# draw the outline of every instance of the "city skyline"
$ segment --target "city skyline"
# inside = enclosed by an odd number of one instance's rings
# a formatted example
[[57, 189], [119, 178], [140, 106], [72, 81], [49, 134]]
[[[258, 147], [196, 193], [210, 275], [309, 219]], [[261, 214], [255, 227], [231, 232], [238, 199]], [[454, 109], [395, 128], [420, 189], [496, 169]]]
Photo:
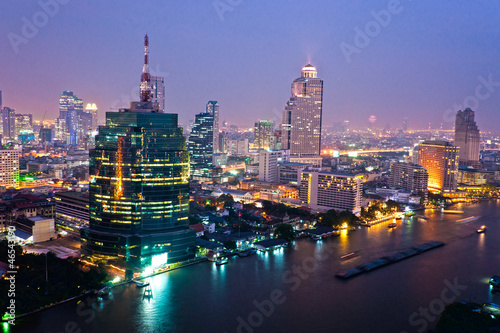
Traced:
[[[364, 4], [318, 2], [314, 11], [305, 13], [293, 6], [282, 6], [283, 2], [250, 4], [244, 2], [226, 11], [219, 10], [212, 4], [165, 4], [152, 1], [158, 11], [153, 15], [167, 15], [169, 24], [154, 24], [154, 28], [139, 20], [135, 14], [145, 10], [142, 6], [92, 3], [86, 4], [68, 3], [59, 7], [57, 12], [29, 39], [22, 34], [23, 17], [30, 21], [32, 16], [43, 9], [39, 4], [6, 4], [9, 14], [5, 21], [6, 35], [17, 34], [28, 41], [16, 44], [7, 38], [3, 38], [1, 55], [5, 65], [0, 82], [3, 92], [4, 105], [15, 109], [19, 113], [33, 113], [35, 120], [40, 120], [47, 110], [47, 119], [55, 119], [57, 115], [57, 96], [64, 90], [72, 90], [87, 103], [96, 103], [101, 111], [100, 123], [106, 111], [125, 106], [138, 95], [137, 81], [132, 69], [141, 63], [140, 50], [133, 48], [146, 31], [156, 42], [153, 48], [156, 54], [151, 60], [151, 74], [165, 77], [166, 112], [176, 113], [185, 127], [206, 101], [216, 99], [224, 106], [220, 119], [248, 128], [258, 119], [280, 120], [281, 111], [288, 95], [288, 82], [294, 79], [296, 71], [309, 61], [320, 71], [325, 82], [323, 123], [326, 128], [336, 121], [349, 120], [354, 128], [367, 127], [370, 116], [377, 116], [376, 127], [383, 128], [388, 122], [392, 128], [399, 128], [403, 119], [408, 116], [410, 129], [430, 127], [452, 129], [456, 112], [469, 106], [476, 112], [477, 125], [486, 132], [493, 129], [487, 118], [498, 121], [498, 111], [500, 73], [490, 65], [498, 56], [498, 51], [491, 46], [499, 32], [496, 23], [500, 12], [494, 5], [447, 2], [434, 5], [436, 10], [429, 11], [429, 4], [402, 2], [398, 8], [363, 47], [356, 43], [356, 28], [363, 29], [376, 19], [372, 15], [387, 10], [387, 2]], [[101, 34], [102, 26], [97, 20], [104, 15], [115, 13], [122, 9], [123, 16], [111, 15], [110, 21], [133, 23], [121, 30], [106, 29], [106, 34]], [[269, 24], [283, 27], [264, 36], [253, 38]], [[63, 43], [75, 46], [53, 56], [52, 48], [62, 47]], [[114, 85], [105, 84], [96, 79], [103, 75], [113, 78]], [[306, 28], [292, 23], [302, 17], [308, 23]], [[25, 89], [29, 89], [32, 99], [21, 98]], [[438, 14], [446, 10], [449, 19], [445, 20]], [[418, 21], [424, 14], [426, 19], [425, 26]], [[81, 17], [90, 20], [90, 24], [82, 24]], [[236, 83], [245, 79], [245, 87]]]

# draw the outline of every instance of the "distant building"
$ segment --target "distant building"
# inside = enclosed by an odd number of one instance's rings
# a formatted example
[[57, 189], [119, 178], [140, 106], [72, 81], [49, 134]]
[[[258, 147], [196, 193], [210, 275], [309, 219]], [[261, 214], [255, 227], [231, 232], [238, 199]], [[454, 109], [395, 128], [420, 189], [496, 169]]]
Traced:
[[151, 75], [151, 77], [150, 75], [151, 83], [152, 99], [153, 103], [158, 103], [159, 108], [160, 112], [165, 112], [165, 88], [164, 77], [162, 76], [157, 76]]
[[243, 139], [245, 140], [228, 140], [227, 142], [226, 151], [227, 149], [227, 154], [232, 155], [245, 155], [249, 153], [249, 146], [248, 139]]
[[274, 140], [274, 122], [267, 120], [262, 120], [255, 122], [254, 131], [254, 149], [273, 150], [275, 145]]
[[28, 217], [22, 216], [16, 219], [16, 228], [17, 236], [23, 239], [28, 242], [37, 243], [48, 241], [52, 239], [56, 236], [55, 232], [55, 228], [54, 219], [48, 217], [40, 216]]
[[480, 132], [474, 119], [474, 112], [469, 107], [463, 111], [458, 111], [456, 116], [455, 127], [455, 140], [454, 145], [457, 147], [460, 165], [479, 167], [480, 143]]
[[300, 180], [301, 174], [309, 165], [304, 163], [298, 163], [288, 162], [280, 164], [278, 174], [279, 172], [279, 183], [291, 183], [300, 184]]
[[52, 141], [52, 129], [50, 128], [43, 128], [43, 126], [40, 130], [39, 138], [42, 143], [47, 143]]
[[437, 192], [446, 192], [455, 191], [457, 188], [458, 158], [458, 148], [445, 141], [426, 141], [419, 145], [418, 156], [418, 164], [424, 167], [428, 173], [428, 189]]
[[16, 136], [15, 112], [15, 110], [8, 107], [3, 107], [2, 110], [2, 118], [3, 134], [3, 138], [13, 139], [17, 139]]
[[98, 109], [95, 103], [89, 103], [86, 105], [85, 112], [89, 114], [90, 114], [91, 122], [90, 131], [93, 132], [97, 131], [98, 123]]
[[219, 129], [220, 126], [219, 121], [219, 105], [217, 101], [209, 101], [206, 106], [206, 112], [212, 114], [213, 116], [213, 153], [219, 153], [224, 152], [220, 150], [223, 149], [218, 145], [220, 144], [219, 139], [219, 134], [220, 136]]
[[278, 173], [278, 158], [280, 157], [280, 153], [276, 151], [271, 151], [261, 150], [259, 153], [259, 181], [271, 182], [274, 183], [278, 182], [279, 178]]
[[214, 153], [213, 143], [214, 123], [214, 118], [212, 113], [204, 112], [199, 114], [195, 115], [195, 120], [187, 145], [191, 157], [190, 161], [191, 169], [191, 173], [200, 173], [200, 170], [212, 166], [212, 157]]
[[418, 193], [426, 199], [427, 197], [428, 179], [428, 175], [427, 170], [423, 167], [419, 165], [408, 163], [395, 163], [391, 165], [391, 171], [389, 183], [391, 187], [396, 188], [401, 188], [414, 193]]
[[292, 156], [319, 156], [321, 147], [322, 104], [323, 102], [323, 81], [317, 77], [317, 69], [313, 66], [309, 64], [302, 68], [301, 77], [294, 80], [292, 84], [291, 92], [291, 96], [287, 103], [283, 112], [281, 149], [289, 149]]
[[326, 172], [304, 171], [301, 176], [300, 191], [300, 200], [305, 203], [309, 204], [312, 209], [325, 209], [346, 210], [355, 213], [360, 212], [361, 205], [362, 183], [363, 175], [345, 174]]
[[59, 118], [65, 120], [66, 125], [65, 142], [69, 144], [79, 144], [79, 135], [81, 132], [81, 122], [80, 122], [83, 111], [83, 101], [74, 95], [73, 91], [63, 91], [59, 98]]
[[19, 177], [19, 151], [11, 149], [0, 149], [0, 185], [8, 187], [19, 187], [20, 182]]
[[[32, 115], [30, 114], [16, 114], [15, 117], [15, 138], [20, 140], [24, 142], [34, 138], [32, 119]], [[25, 136], [23, 141], [21, 137]]]

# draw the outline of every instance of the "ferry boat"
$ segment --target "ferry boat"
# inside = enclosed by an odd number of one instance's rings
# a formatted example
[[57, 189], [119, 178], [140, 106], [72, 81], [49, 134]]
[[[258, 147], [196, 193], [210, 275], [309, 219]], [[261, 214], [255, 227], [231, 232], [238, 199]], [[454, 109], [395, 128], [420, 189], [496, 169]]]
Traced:
[[477, 231], [477, 233], [484, 233], [487, 229], [485, 225], [481, 226]]
[[215, 263], [219, 266], [219, 265], [223, 265], [228, 263], [228, 258], [226, 257], [221, 257], [217, 259]]
[[340, 257], [341, 260], [346, 260], [359, 256], [359, 253], [362, 251], [355, 251], [348, 253]]
[[150, 285], [150, 282], [148, 278], [147, 280], [143, 281], [133, 280], [133, 281], [136, 285], [137, 288], [141, 288], [146, 287]]
[[397, 223], [395, 219], [387, 225], [389, 226], [387, 227], [392, 228], [397, 227]]
[[491, 277], [489, 283], [493, 288], [498, 288], [496, 289], [500, 288], [500, 276], [495, 275]]
[[249, 250], [242, 251], [237, 253], [238, 256], [241, 257], [246, 257], [256, 253], [256, 250], [252, 249], [247, 249]]

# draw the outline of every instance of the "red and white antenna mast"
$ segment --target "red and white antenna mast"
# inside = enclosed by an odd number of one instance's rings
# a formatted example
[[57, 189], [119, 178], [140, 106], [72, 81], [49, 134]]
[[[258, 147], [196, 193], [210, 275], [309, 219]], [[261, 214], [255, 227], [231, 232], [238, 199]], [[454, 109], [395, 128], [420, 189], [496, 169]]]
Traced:
[[152, 97], [151, 87], [150, 83], [149, 62], [149, 40], [147, 35], [145, 35], [144, 44], [144, 62], [141, 79], [140, 92], [140, 102], [150, 102]]

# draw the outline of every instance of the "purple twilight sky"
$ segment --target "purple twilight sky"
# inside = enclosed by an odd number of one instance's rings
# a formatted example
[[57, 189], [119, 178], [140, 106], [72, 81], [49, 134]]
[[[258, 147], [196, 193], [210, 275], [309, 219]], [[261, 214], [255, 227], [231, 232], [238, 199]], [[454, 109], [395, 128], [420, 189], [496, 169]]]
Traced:
[[497, 130], [500, 122], [500, 2], [482, 0], [402, 1], [320, 0], [305, 1], [287, 0], [174, 0], [114, 1], [41, 0], [37, 1], [5, 1], [1, 4], [0, 81], [4, 105], [15, 108], [19, 113], [33, 113], [36, 119], [58, 117], [58, 95], [64, 90], [72, 90], [87, 103], [96, 103], [101, 112], [124, 106], [137, 97], [142, 63], [143, 35], [150, 35], [150, 61], [153, 74], [166, 75], [166, 112], [178, 113], [183, 125], [203, 110], [207, 100], [219, 100], [222, 119], [241, 126], [250, 126], [257, 119], [281, 120], [281, 112], [290, 94], [290, 85], [308, 61], [317, 67], [319, 76], [324, 80], [323, 124], [330, 127], [334, 121], [350, 120], [356, 127], [367, 126], [370, 115], [376, 115], [378, 128], [388, 123], [392, 128], [399, 127], [403, 118], [408, 116], [411, 128], [440, 127], [453, 128], [453, 112], [465, 105], [473, 106], [480, 130]]

